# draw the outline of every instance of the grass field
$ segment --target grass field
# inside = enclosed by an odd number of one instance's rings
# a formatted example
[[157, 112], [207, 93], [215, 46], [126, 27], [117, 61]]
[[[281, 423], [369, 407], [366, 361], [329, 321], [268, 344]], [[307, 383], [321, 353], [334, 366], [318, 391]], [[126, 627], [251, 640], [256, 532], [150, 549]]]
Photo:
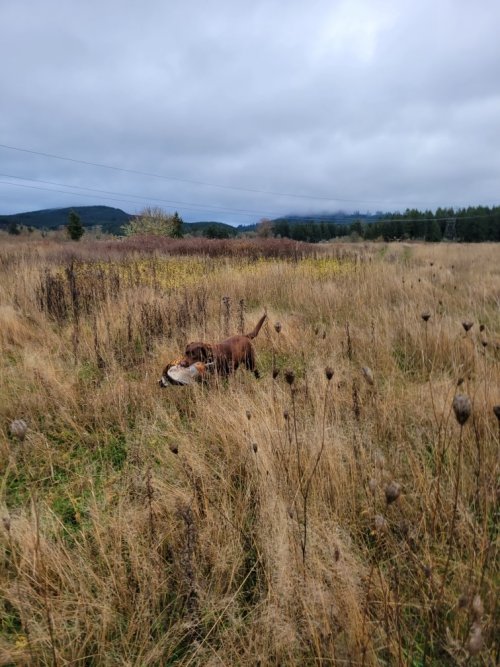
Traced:
[[[199, 242], [154, 245], [147, 242], [12, 240], [3, 235], [0, 242], [0, 665], [163, 666], [174, 665], [495, 665], [499, 663], [498, 554], [500, 414], [500, 252], [498, 245], [363, 245], [297, 246], [293, 243], [211, 242], [205, 256]], [[240, 369], [234, 377], [205, 386], [160, 389], [158, 382], [164, 363], [180, 356], [188, 340], [218, 340], [228, 334], [251, 329], [265, 310], [269, 318], [255, 343], [261, 380]]]

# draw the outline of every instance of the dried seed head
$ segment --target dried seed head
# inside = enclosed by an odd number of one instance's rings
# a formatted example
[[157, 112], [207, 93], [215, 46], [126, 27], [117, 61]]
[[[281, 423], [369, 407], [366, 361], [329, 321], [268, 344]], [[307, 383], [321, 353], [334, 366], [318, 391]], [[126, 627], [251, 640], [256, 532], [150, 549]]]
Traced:
[[257, 453], [258, 449], [258, 447], [257, 443], [253, 443], [252, 446], [253, 452], [256, 453]]
[[292, 386], [295, 380], [295, 374], [293, 370], [289, 369], [285, 370], [284, 375], [286, 382], [291, 386]]
[[380, 450], [377, 450], [374, 455], [374, 459], [375, 463], [379, 469], [383, 469], [385, 466], [385, 458], [383, 454]]
[[481, 345], [484, 347], [482, 348], [486, 348], [488, 344], [488, 341], [484, 338], [481, 339]]
[[314, 334], [317, 336], [319, 333], [319, 327], [315, 327], [314, 330]]
[[428, 322], [428, 321], [431, 317], [431, 313], [428, 311], [424, 311], [423, 313], [422, 311], [421, 317], [424, 322]]
[[251, 412], [248, 409], [246, 412], [246, 416], [248, 420], [250, 420], [252, 416]]
[[464, 379], [465, 378], [462, 377], [458, 378], [457, 383], [457, 387], [459, 387], [464, 383]]
[[473, 599], [472, 604], [472, 609], [474, 616], [476, 620], [480, 620], [484, 613], [484, 608], [482, 600], [479, 594], [476, 594]]
[[325, 369], [325, 375], [328, 382], [332, 379], [334, 374], [334, 370], [329, 366], [328, 365]]
[[373, 374], [370, 368], [368, 367], [362, 367], [361, 371], [365, 380], [370, 386], [374, 386], [374, 379]]
[[23, 419], [18, 419], [11, 422], [10, 427], [10, 432], [12, 436], [17, 438], [18, 440], [23, 441], [25, 438], [27, 431], [27, 424]]
[[479, 329], [479, 330], [481, 333], [484, 332], [485, 328], [485, 325], [484, 324], [480, 324]]
[[382, 515], [378, 514], [374, 516], [374, 528], [375, 532], [379, 533], [383, 533], [387, 532], [388, 528], [388, 524], [386, 520]]
[[469, 418], [472, 410], [470, 399], [465, 395], [461, 394], [457, 394], [454, 399], [452, 404], [455, 415], [457, 421], [461, 426], [465, 424]]
[[276, 322], [274, 326], [275, 330], [278, 334], [281, 332], [282, 328], [282, 326], [280, 322], [278, 322], [280, 321]]
[[426, 565], [423, 567], [423, 571], [426, 578], [430, 578], [432, 575], [432, 570], [430, 566]]
[[179, 450], [178, 447], [178, 445], [174, 443], [171, 443], [169, 446], [169, 448], [172, 453], [177, 455]]
[[279, 373], [280, 372], [278, 368], [274, 367], [273, 367], [272, 371], [272, 375], [273, 379], [276, 379], [278, 377]]
[[401, 487], [396, 481], [392, 481], [386, 486], [385, 493], [386, 501], [388, 505], [392, 504], [394, 502], [399, 498], [401, 491]]
[[283, 415], [283, 416], [286, 422], [289, 418], [289, 414], [288, 410], [284, 410]]
[[480, 624], [475, 621], [472, 626], [471, 630], [467, 644], [467, 648], [470, 655], [474, 656], [479, 654], [483, 647], [484, 642], [482, 634], [482, 630]]
[[2, 522], [4, 527], [7, 532], [9, 532], [11, 527], [11, 521], [9, 516], [5, 516], [2, 518]]
[[469, 321], [463, 321], [462, 324], [463, 327], [466, 332], [468, 332], [473, 326], [473, 322]]
[[500, 405], [497, 405], [493, 406], [493, 411], [499, 422], [500, 424]]
[[370, 490], [372, 494], [375, 494], [377, 486], [377, 481], [375, 478], [371, 478], [368, 483], [369, 490]]

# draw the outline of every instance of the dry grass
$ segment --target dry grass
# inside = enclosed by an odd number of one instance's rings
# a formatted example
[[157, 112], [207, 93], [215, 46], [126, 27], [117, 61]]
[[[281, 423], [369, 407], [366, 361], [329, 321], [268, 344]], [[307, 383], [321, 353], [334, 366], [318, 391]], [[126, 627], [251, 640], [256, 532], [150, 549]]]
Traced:
[[[492, 408], [500, 402], [500, 272], [497, 246], [336, 246], [301, 252], [248, 250], [178, 258], [170, 248], [131, 247], [106, 241], [80, 244], [16, 240], [0, 247], [0, 452], [1, 456], [0, 539], [0, 664], [9, 665], [389, 665], [497, 664], [499, 422]], [[261, 381], [241, 370], [231, 380], [206, 387], [159, 389], [157, 380], [164, 362], [177, 357], [188, 339], [218, 339], [227, 331], [250, 329], [266, 307], [270, 319], [256, 341]], [[461, 427], [451, 406], [457, 392], [469, 396], [473, 412]], [[26, 438], [8, 430], [15, 418], [28, 423]], [[468, 319], [475, 325], [466, 333], [461, 323]], [[327, 366], [335, 371], [331, 381], [324, 375]]]

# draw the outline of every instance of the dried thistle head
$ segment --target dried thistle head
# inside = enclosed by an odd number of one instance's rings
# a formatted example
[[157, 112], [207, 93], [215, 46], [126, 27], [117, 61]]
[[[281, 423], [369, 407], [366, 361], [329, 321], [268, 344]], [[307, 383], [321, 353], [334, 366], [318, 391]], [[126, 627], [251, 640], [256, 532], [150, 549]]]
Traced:
[[374, 526], [374, 530], [375, 532], [380, 534], [385, 533], [388, 531], [388, 524], [386, 520], [382, 515], [378, 514], [376, 514], [373, 521]]
[[272, 372], [272, 378], [275, 379], [277, 378], [280, 372], [280, 371], [277, 367], [273, 367]]
[[11, 521], [9, 516], [5, 516], [3, 517], [2, 518], [2, 522], [4, 527], [7, 532], [10, 532], [11, 525]]
[[287, 369], [284, 373], [285, 380], [291, 387], [294, 383], [295, 379], [295, 374], [293, 370], [291, 369]]
[[252, 446], [253, 452], [256, 453], [257, 453], [258, 449], [258, 447], [257, 443], [253, 443]]
[[248, 411], [247, 409], [246, 414], [247, 420], [250, 420], [252, 416], [252, 414], [249, 409]]
[[500, 424], [500, 405], [497, 405], [493, 406], [493, 411], [499, 422]]
[[473, 322], [467, 320], [462, 322], [462, 325], [466, 333], [467, 332], [473, 327]]
[[288, 422], [289, 416], [289, 411], [285, 409], [283, 412], [283, 416], [286, 422], [287, 420]]
[[176, 443], [170, 443], [169, 446], [169, 448], [172, 453], [177, 455], [179, 451], [178, 446]]
[[334, 373], [334, 370], [329, 366], [328, 365], [325, 369], [325, 375], [328, 382], [330, 382], [333, 377]]
[[425, 311], [421, 313], [421, 317], [424, 322], [428, 322], [431, 317], [431, 313], [429, 311]]
[[27, 424], [24, 420], [20, 419], [16, 419], [11, 422], [10, 427], [10, 432], [12, 436], [17, 438], [18, 440], [23, 441], [25, 438], [27, 431]]
[[282, 326], [280, 322], [279, 321], [275, 323], [274, 328], [277, 333], [280, 334], [281, 330], [282, 330]]
[[470, 400], [467, 395], [461, 394], [457, 394], [454, 399], [452, 405], [455, 415], [457, 422], [462, 426], [466, 423], [469, 418], [471, 414], [472, 408]]
[[479, 330], [481, 333], [484, 332], [485, 328], [485, 325], [484, 324], [480, 324], [479, 329]]
[[478, 655], [481, 651], [483, 647], [484, 643], [481, 626], [477, 621], [473, 623], [467, 644], [467, 649], [470, 655], [473, 656]]
[[484, 613], [484, 608], [482, 600], [479, 594], [476, 594], [473, 599], [472, 604], [472, 609], [474, 616], [476, 620], [480, 620]]
[[385, 494], [387, 505], [394, 503], [399, 497], [401, 493], [401, 487], [396, 481], [392, 481], [385, 487]]
[[365, 380], [370, 386], [374, 386], [374, 378], [373, 373], [369, 367], [366, 366], [361, 369], [363, 376]]

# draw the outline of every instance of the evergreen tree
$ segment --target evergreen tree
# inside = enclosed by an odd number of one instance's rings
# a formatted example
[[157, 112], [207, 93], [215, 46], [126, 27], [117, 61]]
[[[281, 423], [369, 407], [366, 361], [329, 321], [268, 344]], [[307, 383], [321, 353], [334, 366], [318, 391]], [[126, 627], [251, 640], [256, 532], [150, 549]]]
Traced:
[[81, 222], [80, 216], [74, 211], [70, 211], [68, 218], [68, 222], [66, 226], [67, 233], [72, 240], [79, 241], [84, 233], [84, 229]]
[[174, 238], [183, 238], [183, 220], [179, 215], [177, 211], [175, 211], [172, 220], [171, 236]]

